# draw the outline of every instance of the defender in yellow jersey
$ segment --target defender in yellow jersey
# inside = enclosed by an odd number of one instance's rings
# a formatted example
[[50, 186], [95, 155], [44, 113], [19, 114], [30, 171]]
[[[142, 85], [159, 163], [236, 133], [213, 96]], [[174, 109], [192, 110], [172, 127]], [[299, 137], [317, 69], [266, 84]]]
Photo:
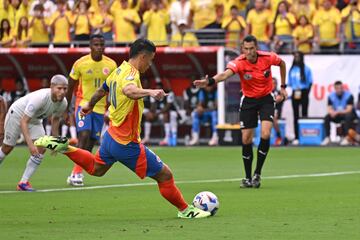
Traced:
[[[101, 131], [104, 123], [104, 115], [107, 105], [106, 98], [101, 99], [94, 107], [93, 112], [86, 116], [80, 116], [81, 109], [86, 103], [90, 101], [92, 94], [104, 83], [106, 79], [117, 66], [115, 61], [110, 58], [103, 55], [105, 49], [104, 45], [105, 41], [103, 35], [92, 35], [90, 38], [90, 45], [91, 53], [78, 59], [73, 66], [69, 78], [69, 90], [67, 96], [68, 101], [71, 102], [74, 87], [76, 90], [75, 94], [76, 98], [75, 111], [76, 126], [78, 134], [78, 147], [90, 151], [91, 152], [96, 141], [100, 140]], [[76, 165], [68, 179], [68, 184], [75, 186], [83, 186], [83, 181], [82, 168]]]
[[108, 92], [110, 97], [110, 125], [109, 130], [105, 133], [99, 149], [95, 156], [87, 151], [77, 148], [68, 145], [65, 139], [46, 136], [37, 140], [35, 145], [50, 148], [51, 147], [58, 151], [62, 151], [66, 155], [73, 161], [83, 167], [90, 175], [99, 176], [103, 176], [111, 167], [116, 162], [120, 162], [134, 172], [141, 178], [150, 177], [157, 182], [161, 195], [179, 210], [178, 217], [183, 218], [202, 218], [210, 216], [210, 213], [196, 208], [186, 203], [180, 191], [175, 184], [172, 172], [168, 166], [162, 162], [156, 154], [139, 142], [140, 126], [143, 107], [143, 97], [149, 96], [159, 101], [167, 95], [162, 89], [143, 89], [140, 80], [139, 74], [145, 72], [150, 66], [155, 55], [156, 47], [151, 41], [144, 39], [138, 39], [130, 46], [130, 58], [128, 62], [124, 61], [108, 78], [104, 84], [96, 90], [91, 99], [82, 109], [82, 114], [87, 115], [92, 111], [96, 103], [104, 97]]

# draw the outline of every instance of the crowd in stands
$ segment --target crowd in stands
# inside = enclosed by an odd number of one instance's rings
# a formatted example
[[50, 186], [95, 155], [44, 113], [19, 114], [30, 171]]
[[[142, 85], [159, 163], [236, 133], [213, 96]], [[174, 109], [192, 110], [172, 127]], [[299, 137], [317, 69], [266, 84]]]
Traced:
[[156, 43], [157, 46], [181, 46], [222, 45], [234, 48], [238, 48], [243, 36], [250, 33], [258, 39], [262, 50], [271, 50], [282, 53], [299, 50], [305, 53], [318, 52], [355, 52], [360, 50], [360, 0], [176, 0], [23, 0], [0, 0], [0, 39], [1, 47], [19, 47], [78, 46], [83, 43], [87, 44], [91, 33], [103, 33], [109, 45], [118, 46], [127, 45], [139, 37], [146, 37]]

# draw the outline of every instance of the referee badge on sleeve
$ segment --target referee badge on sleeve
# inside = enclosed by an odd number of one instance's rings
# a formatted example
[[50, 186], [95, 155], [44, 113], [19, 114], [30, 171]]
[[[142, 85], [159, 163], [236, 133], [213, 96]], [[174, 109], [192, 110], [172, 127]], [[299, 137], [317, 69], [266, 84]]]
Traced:
[[265, 70], [264, 73], [264, 77], [267, 78], [270, 76], [271, 72], [271, 70]]
[[244, 79], [247, 80], [251, 80], [252, 79], [252, 75], [247, 73], [245, 74], [244, 75]]

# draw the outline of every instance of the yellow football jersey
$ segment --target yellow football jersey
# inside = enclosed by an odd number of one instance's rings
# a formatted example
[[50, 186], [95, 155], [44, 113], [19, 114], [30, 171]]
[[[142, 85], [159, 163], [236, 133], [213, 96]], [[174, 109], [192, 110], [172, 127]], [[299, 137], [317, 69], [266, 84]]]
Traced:
[[272, 23], [271, 12], [268, 10], [264, 10], [258, 13], [255, 9], [251, 9], [253, 10], [250, 10], [247, 16], [246, 22], [251, 25], [251, 34], [256, 37], [259, 41], [265, 41], [269, 40], [269, 37], [267, 32], [268, 26]]
[[122, 144], [127, 144], [130, 142], [140, 142], [141, 120], [144, 107], [143, 99], [134, 100], [129, 98], [123, 94], [123, 88], [129, 84], [135, 84], [138, 88], [142, 88], [139, 71], [125, 60], [106, 80], [105, 84], [103, 85], [105, 90], [109, 92], [110, 103], [109, 110], [110, 126], [108, 130], [109, 134], [118, 142]]
[[326, 11], [322, 9], [317, 10], [314, 16], [313, 20], [313, 24], [315, 27], [319, 27], [320, 38], [322, 41], [320, 45], [323, 46], [333, 46], [339, 43], [336, 39], [336, 35], [337, 27], [340, 26], [341, 22], [341, 15], [338, 9], [334, 7], [333, 6], [330, 10]]
[[[110, 58], [103, 55], [102, 60], [98, 62], [94, 61], [89, 54], [78, 59], [74, 64], [71, 71], [70, 76], [73, 79], [79, 82], [78, 88], [76, 92], [76, 105], [83, 106], [87, 102], [89, 102], [94, 92], [104, 83], [106, 79], [112, 72], [117, 66], [115, 61]], [[104, 96], [95, 106], [93, 110], [94, 113], [104, 114], [106, 110], [106, 99]]]

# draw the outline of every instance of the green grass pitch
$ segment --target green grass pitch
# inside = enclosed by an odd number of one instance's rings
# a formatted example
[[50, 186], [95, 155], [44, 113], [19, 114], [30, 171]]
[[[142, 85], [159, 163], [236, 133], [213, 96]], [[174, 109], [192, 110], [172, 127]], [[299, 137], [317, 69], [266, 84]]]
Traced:
[[[0, 167], [0, 240], [15, 239], [60, 239], [87, 239], [244, 239], [360, 239], [360, 148], [272, 148], [264, 165], [262, 187], [259, 189], [239, 189], [239, 179], [243, 177], [243, 167], [240, 147], [152, 148], [172, 169], [186, 200], [190, 203], [197, 192], [206, 190], [214, 192], [219, 198], [220, 208], [216, 216], [205, 219], [182, 220], [176, 218], [177, 210], [161, 197], [156, 186], [151, 179], [141, 180], [121, 164], [115, 164], [109, 172], [101, 178], [86, 176], [85, 181], [87, 187], [100, 186], [108, 186], [108, 188], [88, 189], [77, 191], [67, 191], [66, 178], [72, 168], [72, 162], [62, 155], [53, 156], [47, 155], [31, 182], [35, 189], [52, 191], [34, 193], [12, 192], [21, 176], [29, 154], [26, 147], [17, 147]], [[323, 175], [313, 175], [319, 173], [327, 173]]]

